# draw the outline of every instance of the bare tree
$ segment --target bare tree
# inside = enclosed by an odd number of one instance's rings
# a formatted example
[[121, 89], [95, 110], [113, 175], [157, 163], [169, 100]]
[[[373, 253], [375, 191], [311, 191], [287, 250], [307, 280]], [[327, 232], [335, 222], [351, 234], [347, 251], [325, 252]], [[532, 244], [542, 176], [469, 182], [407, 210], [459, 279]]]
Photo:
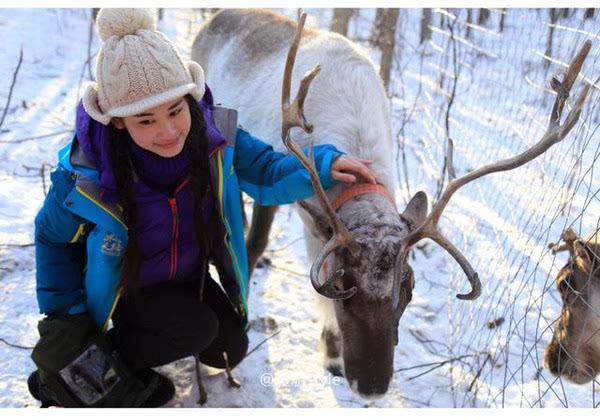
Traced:
[[199, 11], [203, 21], [207, 19], [213, 14], [217, 13], [220, 9], [218, 8], [198, 8], [197, 10]]
[[479, 26], [485, 26], [486, 22], [487, 22], [490, 16], [490, 10], [488, 9], [482, 8], [480, 9], [479, 10], [478, 20], [477, 22]]
[[593, 19], [593, 18], [595, 14], [595, 10], [597, 9], [591, 8], [587, 8], [585, 11], [584, 15], [584, 19]]
[[377, 8], [376, 13], [369, 40], [370, 44], [375, 47], [379, 47], [380, 43], [380, 30], [383, 14], [385, 9]]
[[[550, 21], [549, 30], [548, 34], [547, 43], [547, 47], [545, 52], [545, 56], [550, 57], [552, 56], [552, 49], [553, 37], [556, 21], [557, 23], [560, 15], [560, 9], [552, 8], [549, 9]], [[544, 67], [548, 67], [551, 61], [548, 60], [544, 60]]]
[[14, 88], [21, 65], [23, 61], [23, 48], [21, 44], [19, 58], [15, 70], [13, 74], [12, 80], [5, 106], [0, 120], [0, 128], [4, 122], [4, 121], [9, 109], [12, 96]]
[[466, 27], [465, 36], [467, 39], [470, 38], [471, 32], [471, 25], [473, 22], [473, 9], [467, 9], [467, 22]]
[[[435, 196], [437, 201], [441, 196], [446, 174], [448, 177], [448, 182], [450, 182], [456, 178], [456, 173], [453, 164], [453, 156], [454, 142], [450, 132], [450, 117], [451, 109], [455, 99], [457, 85], [460, 78], [460, 69], [458, 65], [457, 46], [454, 29], [457, 20], [447, 20], [447, 27], [450, 32], [450, 37], [447, 42], [452, 44], [452, 70], [453, 76], [451, 80], [452, 82], [452, 88], [451, 93], [448, 99], [448, 103], [446, 109], [445, 121], [446, 135], [446, 154], [440, 178], [438, 181], [438, 188]], [[440, 87], [443, 87], [443, 79], [444, 73], [440, 72], [442, 77]]]
[[371, 43], [381, 50], [380, 75], [387, 91], [388, 89], [395, 45], [395, 36], [396, 28], [399, 16], [399, 9], [395, 8], [387, 8], [383, 9], [377, 9], [375, 22], [371, 37]]
[[420, 40], [421, 45], [425, 40], [429, 40], [431, 37], [431, 27], [432, 9], [428, 8], [424, 8], [422, 11], [421, 23]]
[[93, 80], [91, 61], [92, 61], [91, 56], [91, 49], [93, 37], [93, 30], [96, 18], [100, 8], [92, 8], [89, 29], [88, 37], [87, 54], [87, 64], [88, 74], [89, 80]]
[[330, 28], [331, 31], [339, 33], [345, 36], [347, 36], [350, 18], [356, 13], [356, 9], [350, 8], [334, 8], [334, 12]]
[[162, 8], [158, 8], [157, 15], [158, 13], [158, 21], [162, 21], [164, 16], [164, 9]]
[[499, 32], [503, 32], [505, 24], [505, 19], [508, 12], [507, 13], [508, 9], [506, 8], [502, 8], [501, 11], [501, 15], [499, 25]]

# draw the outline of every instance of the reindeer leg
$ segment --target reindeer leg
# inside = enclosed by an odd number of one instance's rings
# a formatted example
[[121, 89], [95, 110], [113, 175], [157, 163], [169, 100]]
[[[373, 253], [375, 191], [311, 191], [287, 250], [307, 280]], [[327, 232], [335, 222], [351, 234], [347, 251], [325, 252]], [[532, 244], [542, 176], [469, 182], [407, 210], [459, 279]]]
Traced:
[[261, 206], [255, 203], [253, 207], [253, 210], [251, 226], [246, 240], [246, 244], [248, 259], [249, 278], [251, 278], [253, 271], [258, 260], [261, 256], [266, 248], [272, 223], [276, 212], [277, 212], [278, 206]]
[[324, 351], [325, 367], [333, 376], [339, 377], [343, 377], [341, 353], [341, 339], [339, 334], [325, 327], [324, 327], [321, 334], [321, 345]]
[[197, 379], [199, 393], [199, 397], [198, 404], [202, 406], [206, 403], [207, 399], [207, 393], [205, 389], [201, 378], [200, 367], [200, 362], [199, 357], [196, 353], [194, 356], [195, 360], [195, 367]]
[[241, 205], [241, 210], [243, 222], [244, 233], [247, 234], [249, 228], [247, 216], [244, 205], [243, 196], [242, 192], [240, 189], [239, 196], [239, 197]]
[[223, 357], [225, 362], [227, 378], [229, 383], [230, 388], [231, 387], [239, 388], [241, 387], [241, 383], [232, 376], [231, 372], [231, 368], [229, 364], [228, 357], [226, 352], [223, 352]]

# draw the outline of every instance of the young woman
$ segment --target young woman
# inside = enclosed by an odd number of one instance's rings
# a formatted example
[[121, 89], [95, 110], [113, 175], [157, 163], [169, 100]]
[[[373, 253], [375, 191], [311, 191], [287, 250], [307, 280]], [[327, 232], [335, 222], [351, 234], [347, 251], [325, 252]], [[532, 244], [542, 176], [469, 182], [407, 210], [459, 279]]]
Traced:
[[[240, 128], [233, 127], [234, 139], [226, 140], [227, 124], [221, 124], [199, 64], [192, 62], [184, 63], [169, 40], [155, 30], [151, 12], [139, 9], [101, 9], [96, 20], [102, 42], [97, 65], [97, 82], [88, 87], [77, 110], [76, 131], [72, 141], [59, 152], [59, 164], [51, 176], [53, 184], [35, 222], [38, 303], [45, 317], [39, 324], [40, 339], [31, 355], [38, 368], [28, 379], [30, 391], [44, 406], [57, 405], [72, 407], [158, 407], [173, 397], [174, 387], [170, 380], [150, 368], [193, 355], [207, 365], [223, 368], [236, 366], [246, 355], [248, 273], [241, 212], [240, 189], [264, 205], [287, 204], [314, 194], [306, 173], [296, 158], [281, 154]], [[315, 159], [322, 184], [327, 189], [339, 181], [351, 183], [360, 178], [375, 182], [364, 161], [344, 155], [333, 146], [315, 146]], [[221, 287], [208, 274], [208, 262], [215, 264]]]

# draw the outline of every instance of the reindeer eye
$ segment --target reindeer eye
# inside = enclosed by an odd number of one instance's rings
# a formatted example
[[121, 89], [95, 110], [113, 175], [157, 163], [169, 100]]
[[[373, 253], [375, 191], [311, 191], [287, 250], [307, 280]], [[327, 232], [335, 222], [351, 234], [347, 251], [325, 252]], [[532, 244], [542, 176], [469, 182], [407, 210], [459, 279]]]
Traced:
[[558, 289], [561, 294], [568, 292], [569, 286], [567, 283], [566, 279], [564, 279], [558, 283]]
[[332, 285], [336, 290], [346, 290], [356, 286], [356, 282], [351, 272], [340, 268], [336, 272], [336, 277]]
[[558, 285], [558, 289], [563, 299], [570, 299], [575, 296], [579, 295], [579, 291], [576, 279], [576, 277], [569, 273]]
[[567, 296], [569, 293], [569, 285], [564, 281], [560, 281], [562, 282], [558, 283], [558, 292], [562, 298], [563, 300], [567, 298]]
[[575, 291], [572, 277], [568, 276], [560, 283], [558, 287], [561, 294], [566, 297], [570, 295]]

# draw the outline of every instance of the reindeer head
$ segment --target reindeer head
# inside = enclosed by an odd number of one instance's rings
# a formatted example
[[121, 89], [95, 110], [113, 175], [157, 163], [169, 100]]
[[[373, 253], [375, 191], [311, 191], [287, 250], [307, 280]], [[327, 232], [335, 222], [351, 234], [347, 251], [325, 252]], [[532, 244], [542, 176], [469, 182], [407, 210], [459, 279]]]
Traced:
[[[352, 388], [365, 397], [378, 397], [386, 392], [393, 374], [394, 347], [398, 342], [397, 328], [399, 319], [411, 299], [414, 280], [412, 269], [408, 264], [408, 256], [412, 246], [422, 239], [430, 238], [446, 250], [461, 266], [471, 285], [470, 293], [456, 295], [459, 299], [472, 300], [479, 296], [481, 287], [478, 276], [462, 253], [439, 231], [437, 224], [452, 195], [464, 185], [488, 174], [517, 168], [537, 157], [566, 136], [578, 120], [582, 105], [591, 86], [586, 84], [575, 105], [561, 126], [560, 117], [571, 88], [591, 47], [591, 43], [587, 41], [573, 61], [563, 81], [553, 78], [552, 85], [557, 94], [548, 128], [541, 140], [528, 150], [514, 157], [484, 166], [450, 182], [430, 213], [427, 215], [427, 196], [421, 192], [416, 194], [401, 215], [396, 212], [382, 212], [393, 214], [392, 218], [372, 223], [363, 231], [351, 225], [351, 218], [344, 217], [342, 208], [339, 215], [329, 201], [320, 183], [314, 162], [312, 145], [308, 158], [289, 136], [291, 127], [300, 127], [309, 134], [313, 128], [305, 119], [303, 107], [310, 84], [320, 71], [319, 65], [307, 73], [301, 81], [296, 98], [290, 105], [291, 75], [306, 15], [303, 13], [288, 53], [282, 88], [282, 139], [287, 148], [307, 168], [321, 209], [305, 202], [298, 203], [313, 217], [313, 234], [325, 244], [313, 263], [310, 272], [311, 283], [318, 293], [334, 302], [335, 317], [339, 328], [344, 373]], [[447, 157], [451, 165], [451, 151]]]
[[[318, 270], [318, 281], [312, 283], [325, 298], [331, 299], [337, 325], [335, 331], [325, 330], [323, 339], [330, 357], [341, 356], [340, 365], [333, 368], [341, 370], [353, 389], [365, 398], [385, 395], [393, 375], [393, 358], [395, 346], [398, 342], [398, 326], [400, 318], [411, 299], [414, 280], [412, 269], [406, 261], [398, 259], [402, 246], [402, 239], [407, 236], [410, 230], [422, 223], [427, 213], [427, 196], [420, 192], [415, 195], [401, 215], [396, 212], [395, 204], [381, 196], [360, 197], [350, 206], [342, 207], [338, 211], [339, 218], [358, 250], [355, 255], [343, 246], [334, 247], [327, 256], [321, 251], [314, 266]], [[323, 243], [329, 243], [334, 236], [326, 215], [319, 208], [301, 200], [300, 205], [311, 216], [311, 233]], [[371, 209], [371, 219], [364, 219]], [[321, 268], [316, 264], [323, 260]]]
[[565, 243], [559, 246], [553, 246], [553, 251], [568, 250], [570, 254], [569, 261], [560, 271], [556, 279], [556, 284], [560, 294], [563, 304], [560, 316], [556, 324], [553, 337], [545, 351], [544, 364], [554, 375], [563, 375], [572, 382], [582, 384], [591, 381], [600, 371], [600, 253], [599, 232], [586, 239], [581, 239], [569, 228], [561, 235]]

